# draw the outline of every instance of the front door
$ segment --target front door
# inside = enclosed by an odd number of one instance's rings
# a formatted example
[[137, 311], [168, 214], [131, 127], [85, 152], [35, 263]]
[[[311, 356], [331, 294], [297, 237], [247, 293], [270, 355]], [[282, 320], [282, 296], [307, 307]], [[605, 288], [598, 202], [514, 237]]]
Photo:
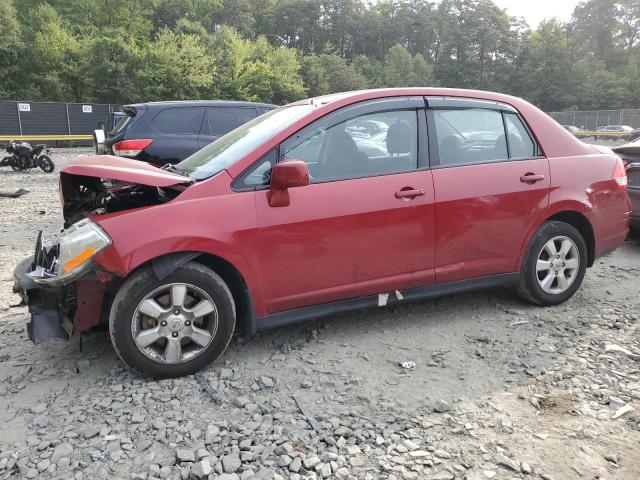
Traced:
[[550, 181], [548, 160], [541, 156], [537, 146], [516, 112], [510, 110], [466, 107], [460, 109], [454, 100], [449, 108], [445, 102], [429, 112], [429, 118], [438, 148], [438, 155], [433, 168], [436, 208], [436, 283], [443, 283], [515, 271], [520, 250], [527, 234], [548, 205]]
[[312, 179], [309, 186], [289, 189], [290, 203], [287, 207], [269, 207], [266, 190], [258, 191], [256, 197], [258, 236], [256, 240], [267, 306], [271, 313], [314, 304], [432, 284], [434, 280], [434, 197], [432, 175], [427, 163], [424, 103], [422, 99], [395, 99], [391, 101], [376, 101], [345, 108], [315, 122], [280, 145], [279, 160], [300, 159], [308, 163]]

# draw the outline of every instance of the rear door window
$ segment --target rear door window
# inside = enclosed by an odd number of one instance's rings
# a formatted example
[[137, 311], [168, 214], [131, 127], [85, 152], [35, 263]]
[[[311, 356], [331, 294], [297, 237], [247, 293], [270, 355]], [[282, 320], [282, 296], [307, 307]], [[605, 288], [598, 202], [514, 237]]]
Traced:
[[434, 119], [439, 151], [440, 165], [449, 166], [478, 163], [485, 163], [508, 160], [509, 158], [503, 120], [501, 112], [496, 110], [459, 108], [450, 110], [444, 109], [433, 110]]
[[257, 112], [255, 108], [216, 107], [209, 107], [207, 119], [208, 132], [204, 133], [215, 136], [222, 136], [249, 121], [257, 116]]
[[199, 134], [205, 111], [205, 107], [180, 107], [178, 108], [168, 108], [161, 111], [153, 120], [151, 124], [152, 128], [160, 133], [171, 134]]
[[522, 159], [533, 158], [539, 155], [539, 150], [538, 146], [519, 116], [515, 113], [491, 109], [475, 108], [460, 108], [444, 109], [436, 108], [432, 110], [438, 146], [440, 166], [449, 166], [506, 161], [514, 159]]

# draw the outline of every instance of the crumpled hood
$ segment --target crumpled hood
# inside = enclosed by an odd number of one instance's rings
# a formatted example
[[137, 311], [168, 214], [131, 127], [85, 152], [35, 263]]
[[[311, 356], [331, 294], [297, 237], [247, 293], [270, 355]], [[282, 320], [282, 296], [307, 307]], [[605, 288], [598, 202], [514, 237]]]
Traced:
[[162, 169], [141, 161], [106, 155], [104, 156], [91, 156], [77, 158], [60, 172], [60, 195], [65, 223], [65, 228], [81, 219], [91, 216], [156, 205], [168, 202], [175, 198], [194, 182], [191, 178]]
[[108, 155], [80, 157], [73, 160], [69, 165], [62, 169], [62, 174], [75, 175], [120, 181], [155, 187], [168, 187], [193, 182], [187, 177], [170, 172], [141, 161]]

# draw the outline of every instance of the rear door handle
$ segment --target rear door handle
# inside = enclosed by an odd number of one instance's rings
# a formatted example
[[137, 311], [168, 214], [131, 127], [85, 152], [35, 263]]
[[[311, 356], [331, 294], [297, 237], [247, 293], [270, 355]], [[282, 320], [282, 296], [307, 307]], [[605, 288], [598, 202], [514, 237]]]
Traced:
[[541, 174], [528, 173], [520, 177], [520, 181], [524, 183], [535, 183], [541, 181], [545, 179], [545, 175]]
[[425, 189], [411, 189], [407, 188], [409, 189], [403, 189], [395, 193], [395, 197], [398, 199], [411, 199], [419, 196], [423, 196], [427, 193]]

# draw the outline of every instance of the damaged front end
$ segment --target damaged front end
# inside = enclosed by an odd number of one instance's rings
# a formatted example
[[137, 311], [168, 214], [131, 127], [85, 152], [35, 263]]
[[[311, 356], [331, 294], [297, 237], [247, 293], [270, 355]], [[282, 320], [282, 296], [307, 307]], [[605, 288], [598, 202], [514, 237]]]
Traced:
[[[44, 247], [39, 233], [34, 255], [20, 263], [14, 273], [15, 282], [13, 290], [21, 296], [23, 304], [27, 305], [31, 314], [31, 321], [28, 325], [29, 338], [35, 343], [41, 343], [53, 338], [68, 339], [72, 334], [86, 330], [99, 323], [106, 284], [100, 281], [94, 269], [92, 260], [95, 255], [111, 245], [111, 239], [99, 226], [85, 218], [63, 232], [60, 241], [49, 247]], [[112, 277], [103, 275], [103, 281]]]
[[176, 197], [190, 183], [191, 179], [136, 161], [114, 157], [103, 156], [78, 159], [63, 170], [60, 177], [60, 191], [65, 227], [56, 243], [49, 246], [43, 246], [41, 232], [38, 236], [34, 255], [20, 263], [14, 273], [14, 292], [21, 296], [23, 304], [28, 306], [32, 317], [28, 325], [29, 338], [35, 343], [41, 343], [53, 338], [67, 339], [75, 333], [80, 333], [100, 324], [107, 317], [109, 304], [105, 301], [117, 290], [122, 280], [111, 273], [96, 268], [93, 259], [112, 244], [110, 236], [92, 219], [104, 214], [165, 203]]

